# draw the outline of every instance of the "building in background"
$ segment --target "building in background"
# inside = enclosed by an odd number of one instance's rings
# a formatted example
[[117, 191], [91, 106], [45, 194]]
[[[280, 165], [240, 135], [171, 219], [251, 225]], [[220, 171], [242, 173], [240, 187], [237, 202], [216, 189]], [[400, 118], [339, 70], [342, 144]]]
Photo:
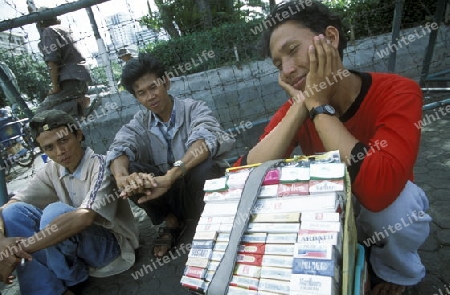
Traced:
[[28, 46], [25, 39], [26, 35], [20, 33], [6, 32], [0, 32], [0, 52], [8, 52], [11, 54], [16, 55], [20, 55], [27, 54], [28, 52]]

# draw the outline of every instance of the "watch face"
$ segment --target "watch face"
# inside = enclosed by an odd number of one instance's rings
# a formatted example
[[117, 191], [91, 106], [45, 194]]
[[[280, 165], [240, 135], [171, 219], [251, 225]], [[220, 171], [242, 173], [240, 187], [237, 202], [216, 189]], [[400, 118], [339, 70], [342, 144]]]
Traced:
[[328, 105], [325, 105], [324, 107], [327, 113], [328, 111], [328, 113], [333, 115], [335, 114], [335, 110], [332, 106]]

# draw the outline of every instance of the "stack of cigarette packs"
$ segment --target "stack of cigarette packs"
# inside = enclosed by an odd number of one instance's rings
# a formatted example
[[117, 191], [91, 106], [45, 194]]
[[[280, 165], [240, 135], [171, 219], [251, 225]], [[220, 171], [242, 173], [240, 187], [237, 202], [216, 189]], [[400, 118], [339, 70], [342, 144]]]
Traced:
[[[259, 294], [338, 295], [340, 290], [341, 277], [343, 229], [342, 220], [345, 205], [344, 164], [339, 161], [339, 152], [330, 152], [323, 155], [286, 160], [278, 166], [268, 171], [265, 177], [257, 200], [252, 209], [249, 222], [245, 233], [241, 239], [233, 274], [232, 274], [227, 294]], [[200, 294], [206, 294], [208, 286], [226, 250], [233, 225], [240, 218], [236, 215], [239, 200], [252, 167], [245, 166], [228, 171], [225, 177], [205, 182], [205, 208], [199, 221], [181, 282], [186, 287]]]

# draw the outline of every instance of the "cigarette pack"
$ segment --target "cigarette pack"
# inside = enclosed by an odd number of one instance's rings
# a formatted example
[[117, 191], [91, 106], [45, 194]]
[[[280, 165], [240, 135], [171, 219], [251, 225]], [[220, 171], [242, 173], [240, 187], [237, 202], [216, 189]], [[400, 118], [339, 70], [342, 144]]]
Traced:
[[210, 271], [208, 270], [207, 272], [204, 280], [207, 282], [210, 282], [212, 279], [215, 273], [215, 271]]
[[291, 269], [287, 268], [273, 267], [267, 266], [263, 266], [261, 269], [261, 278], [273, 279], [277, 280], [286, 281], [290, 282], [291, 273]]
[[309, 193], [309, 182], [298, 182], [294, 183], [280, 183], [278, 186], [277, 196], [282, 197], [290, 196], [303, 195], [308, 195]]
[[183, 286], [190, 289], [195, 291], [201, 294], [203, 294], [206, 292], [207, 288], [207, 284], [203, 280], [195, 278], [191, 278], [183, 275], [180, 281], [182, 285]]
[[286, 268], [292, 269], [293, 257], [291, 256], [271, 255], [268, 255], [264, 254], [262, 260], [262, 266], [268, 266]]
[[300, 229], [298, 233], [298, 235], [297, 242], [302, 243], [312, 243], [317, 244], [315, 243], [325, 244], [338, 245], [342, 244], [342, 232], [318, 231], [320, 230], [308, 230]]
[[223, 253], [226, 249], [228, 245], [228, 242], [216, 242], [213, 249], [215, 250], [213, 251], [223, 251]]
[[216, 240], [218, 233], [215, 231], [197, 231], [194, 236], [193, 239], [194, 240]]
[[205, 249], [191, 248], [190, 253], [189, 251], [188, 257], [192, 257], [205, 258], [210, 259], [211, 255], [212, 255], [213, 251], [212, 249]]
[[213, 202], [222, 201], [239, 200], [242, 194], [242, 189], [232, 188], [230, 188], [230, 189], [222, 191], [209, 192], [205, 192], [204, 198], [204, 202]]
[[261, 187], [261, 192], [260, 190], [259, 198], [276, 197], [278, 192], [278, 184], [273, 184], [271, 185], [265, 185]]
[[309, 275], [305, 274], [292, 274], [291, 277], [290, 290], [291, 288], [291, 294], [306, 295], [337, 295], [337, 285], [332, 277], [322, 276]]
[[244, 234], [241, 239], [241, 242], [246, 243], [266, 243], [267, 235], [267, 233], [253, 233], [249, 234]]
[[230, 237], [230, 234], [228, 233], [219, 233], [217, 236], [217, 240], [215, 241], [220, 242], [228, 242]]
[[286, 233], [282, 234], [274, 233], [269, 233], [267, 236], [266, 243], [283, 244], [294, 244], [297, 240], [297, 233]]
[[257, 295], [258, 293], [259, 292], [255, 290], [251, 290], [239, 287], [233, 286], [229, 286], [228, 289], [227, 295]]
[[259, 290], [264, 291], [272, 292], [278, 294], [290, 294], [290, 283], [286, 281], [276, 280], [271, 279], [261, 278], [259, 284]]
[[258, 290], [259, 280], [260, 279], [247, 277], [241, 276], [233, 275], [231, 280], [229, 284], [231, 286], [235, 286], [248, 289], [251, 290]]
[[215, 241], [213, 240], [193, 240], [192, 244], [192, 248], [199, 249], [213, 249], [215, 244]]
[[202, 268], [191, 266], [186, 266], [184, 271], [184, 275], [190, 277], [194, 278], [203, 279], [206, 277], [207, 270], [206, 268]]
[[221, 232], [229, 232], [227, 233], [231, 232], [232, 226], [233, 228], [233, 223], [221, 223], [219, 228], [218, 231]]
[[249, 169], [243, 169], [238, 172], [230, 173], [227, 174], [228, 177], [227, 182], [227, 186], [230, 188], [236, 188], [241, 189], [243, 188], [251, 170]]
[[326, 244], [322, 244], [300, 243], [295, 243], [294, 258], [310, 258], [330, 260], [334, 260], [340, 258], [340, 253], [337, 252], [334, 245]]
[[213, 251], [210, 259], [212, 260], [210, 261], [216, 261], [220, 262], [222, 259], [225, 253], [226, 252], [220, 251]]
[[236, 263], [238, 263], [256, 266], [261, 266], [262, 260], [263, 255], [259, 254], [237, 254]]
[[189, 257], [188, 258], [186, 264], [188, 266], [192, 266], [202, 268], [207, 268], [209, 263], [209, 259], [207, 258]]
[[221, 262], [215, 261], [209, 261], [208, 268], [207, 266], [208, 272], [211, 271], [215, 272], [217, 269], [220, 263]]
[[309, 167], [287, 166], [281, 168], [280, 183], [289, 183], [306, 181], [306, 182], [310, 180], [310, 171]]
[[295, 247], [294, 244], [266, 244], [265, 246], [265, 250], [264, 254], [271, 255], [276, 255], [293, 256]]
[[306, 220], [301, 222], [301, 227], [299, 228], [306, 230], [318, 230], [336, 232], [340, 232], [342, 229], [342, 225], [340, 221], [316, 221]]
[[255, 266], [238, 263], [235, 266], [234, 273], [235, 275], [242, 276], [257, 278], [259, 278], [261, 274], [261, 267], [259, 266]]
[[205, 181], [203, 190], [206, 192], [223, 191], [227, 189], [227, 179], [226, 177], [222, 177], [220, 178], [210, 179]]
[[334, 260], [311, 259], [309, 258], [294, 258], [293, 266], [292, 271], [293, 274], [304, 274], [325, 276], [334, 277], [335, 281], [339, 283], [339, 267]]
[[229, 223], [233, 223], [234, 219], [234, 216], [201, 216], [198, 223], [199, 225], [202, 224], [214, 224]]
[[266, 244], [262, 243], [242, 243], [239, 245], [238, 252], [239, 253], [258, 254], [264, 254], [265, 252], [265, 248]]
[[202, 213], [202, 216], [231, 216], [229, 215], [235, 216], [237, 211], [238, 201], [229, 201], [227, 202], [211, 202], [205, 203], [204, 209]]
[[264, 186], [277, 184], [279, 183], [280, 175], [280, 170], [279, 168], [275, 168], [268, 171], [265, 176], [262, 185]]
[[251, 233], [261, 232], [274, 233], [290, 233], [297, 232], [300, 228], [300, 223], [252, 223], [254, 222], [250, 223], [249, 222], [246, 232]]
[[252, 215], [252, 219], [251, 220], [253, 223], [258, 222], [264, 222], [279, 223], [277, 222], [284, 223], [289, 223], [293, 222], [294, 223], [298, 223], [302, 214], [300, 213], [279, 213], [277, 214], [258, 214]]
[[325, 213], [321, 212], [306, 212], [301, 215], [301, 221], [316, 221], [335, 222], [340, 222], [341, 218], [341, 214], [340, 213], [326, 212]]
[[207, 224], [198, 224], [196, 228], [196, 232], [211, 231], [219, 231], [220, 227], [220, 224], [216, 223], [209, 223]]
[[310, 163], [310, 174], [309, 191], [311, 194], [328, 192], [335, 191], [343, 191], [344, 187], [345, 163]]

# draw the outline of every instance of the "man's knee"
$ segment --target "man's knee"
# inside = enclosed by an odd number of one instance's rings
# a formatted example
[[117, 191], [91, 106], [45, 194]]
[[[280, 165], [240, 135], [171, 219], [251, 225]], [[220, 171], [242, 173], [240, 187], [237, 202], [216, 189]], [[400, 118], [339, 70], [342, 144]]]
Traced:
[[49, 204], [43, 211], [40, 224], [40, 229], [44, 228], [49, 224], [57, 217], [61, 215], [72, 211], [76, 209], [76, 208], [61, 202], [57, 202], [55, 203]]
[[17, 223], [24, 219], [23, 218], [28, 216], [29, 209], [30, 210], [34, 210], [35, 208], [34, 206], [23, 202], [17, 202], [9, 205], [5, 208], [3, 209], [2, 214], [3, 219], [5, 223], [10, 223], [8, 222]]

